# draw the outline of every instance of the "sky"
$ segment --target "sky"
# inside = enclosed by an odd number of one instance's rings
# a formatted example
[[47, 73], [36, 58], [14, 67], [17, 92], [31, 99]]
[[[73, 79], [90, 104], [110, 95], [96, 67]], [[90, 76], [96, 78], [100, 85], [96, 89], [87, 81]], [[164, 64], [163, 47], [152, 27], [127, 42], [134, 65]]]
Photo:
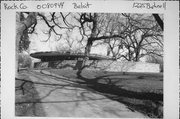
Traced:
[[[31, 35], [29, 35], [31, 43], [30, 42], [29, 52], [32, 53], [37, 52], [54, 51], [60, 50], [68, 47], [66, 39], [66, 31], [64, 30], [58, 30], [58, 34], [59, 33], [63, 34], [61, 38], [57, 41], [56, 42], [57, 37], [53, 32], [51, 36], [51, 37], [47, 42], [43, 42], [47, 40], [48, 36], [49, 35], [42, 33], [45, 32], [46, 32], [48, 28], [45, 22], [38, 20], [38, 22], [36, 28], [36, 33], [34, 33]], [[78, 29], [75, 28], [72, 33], [70, 33], [69, 41], [73, 42], [73, 46], [72, 50], [75, 49], [82, 47], [82, 50], [84, 50], [84, 45], [85, 47], [86, 42], [83, 42], [83, 45], [77, 42], [78, 41], [81, 39], [81, 36], [78, 30]], [[107, 46], [105, 45], [98, 45], [100, 46], [93, 47], [92, 46], [91, 53], [95, 54], [106, 55], [107, 50]]]
[[[50, 39], [47, 42], [48, 35], [44, 33], [48, 31], [48, 27], [44, 21], [42, 20], [38, 20], [37, 25], [35, 31], [36, 32], [31, 35], [29, 35], [30, 41], [31, 41], [29, 49], [29, 53], [39, 52], [54, 51], [70, 50], [74, 51], [75, 50], [80, 49], [83, 51], [84, 51], [86, 43], [87, 40], [83, 40], [85, 41], [81, 43], [77, 42], [80, 41], [81, 37], [80, 33], [78, 29], [79, 28], [76, 28], [71, 32], [68, 33], [69, 37], [67, 37], [66, 30], [57, 30], [58, 32], [59, 33], [63, 35], [60, 37], [59, 37], [52, 32]], [[91, 54], [107, 55], [107, 49], [108, 46], [104, 44], [105, 45], [100, 45], [91, 48]], [[67, 38], [71, 44], [72, 42], [72, 47], [73, 48], [69, 49], [67, 41]], [[73, 21], [72, 18], [68, 18], [67, 16], [67, 20], [72, 23], [76, 23], [76, 21]], [[150, 14], [146, 14], [143, 16], [147, 16]], [[59, 23], [60, 25], [64, 25], [60, 22]], [[44, 13], [44, 15], [47, 15], [47, 13]], [[162, 18], [162, 15], [161, 16]]]

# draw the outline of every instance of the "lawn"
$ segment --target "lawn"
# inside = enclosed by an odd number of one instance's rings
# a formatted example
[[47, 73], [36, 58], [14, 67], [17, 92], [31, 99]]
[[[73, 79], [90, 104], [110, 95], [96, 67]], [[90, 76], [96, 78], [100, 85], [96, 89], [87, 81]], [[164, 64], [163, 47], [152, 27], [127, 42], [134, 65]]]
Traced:
[[161, 73], [138, 73], [128, 72], [124, 73], [120, 72], [95, 71], [91, 70], [83, 70], [82, 75], [82, 77], [77, 77], [76, 72], [75, 70], [69, 69], [46, 69], [50, 72], [63, 76], [68, 77], [77, 82], [81, 83], [85, 85], [91, 89], [99, 92], [111, 99], [114, 100], [118, 101], [127, 105], [129, 109], [138, 111], [145, 114], [150, 117], [155, 118], [162, 118], [163, 116], [163, 74]]
[[[98, 71], [92, 70], [83, 70], [80, 77], [76, 76], [77, 71], [69, 68], [61, 69], [56, 69], [49, 68], [41, 70], [41, 75], [47, 76], [46, 75], [48, 74], [44, 74], [43, 71], [47, 71], [57, 75], [66, 77], [67, 79], [72, 81], [78, 83], [84, 87], [87, 87], [88, 90], [96, 92], [102, 95], [103, 95], [109, 99], [125, 104], [128, 108], [129, 109], [133, 111], [137, 111], [144, 114], [149, 117], [154, 118], [163, 118], [163, 74], [161, 73], [141, 73], [125, 72], [127, 73], [117, 72]], [[24, 86], [26, 89], [33, 92], [33, 95], [28, 94], [22, 95], [20, 92], [16, 91], [16, 101], [30, 100], [34, 100], [34, 95], [38, 95], [36, 91], [33, 87], [32, 83], [26, 83]], [[26, 104], [25, 104], [23, 105], [16, 105], [16, 115], [24, 115], [25, 112], [29, 115], [34, 116], [32, 115], [37, 116], [35, 112], [31, 109], [28, 108], [33, 106]], [[44, 114], [44, 112], [41, 112], [41, 106], [38, 106], [39, 110], [38, 115], [39, 113], [42, 117]], [[22, 84], [22, 82], [16, 80], [16, 87], [17, 87]]]

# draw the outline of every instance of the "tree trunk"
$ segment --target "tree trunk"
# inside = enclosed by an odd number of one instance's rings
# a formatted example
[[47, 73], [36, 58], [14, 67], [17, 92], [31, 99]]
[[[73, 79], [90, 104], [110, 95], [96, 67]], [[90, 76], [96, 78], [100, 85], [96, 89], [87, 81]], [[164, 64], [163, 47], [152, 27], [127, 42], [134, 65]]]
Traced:
[[107, 56], [111, 56], [110, 55], [111, 50], [109, 46], [107, 48]]
[[88, 39], [88, 41], [85, 48], [85, 55], [87, 58], [90, 54], [91, 49], [93, 42], [92, 40]]
[[88, 40], [85, 50], [85, 56], [89, 56], [90, 52], [94, 39], [95, 37], [96, 39], [97, 33], [97, 15], [98, 14], [94, 13], [93, 22], [93, 28], [92, 29], [90, 38], [88, 38]]
[[161, 28], [163, 31], [164, 29], [164, 23], [158, 14], [153, 14], [154, 17], [157, 22]]
[[94, 15], [92, 19], [93, 19], [93, 28], [92, 28], [90, 37], [88, 39], [85, 49], [85, 54], [84, 52], [85, 57], [84, 57], [82, 65], [80, 69], [78, 70], [77, 75], [77, 76], [81, 76], [81, 73], [82, 71], [85, 67], [86, 61], [87, 61], [90, 54], [91, 48], [93, 44], [94, 40], [95, 37], [96, 39], [97, 35], [97, 16], [98, 18], [97, 13], [94, 13]]
[[135, 50], [135, 62], [138, 62], [139, 60], [140, 50], [141, 49], [137, 48]]
[[130, 46], [128, 46], [128, 61], [131, 61], [132, 59], [132, 52], [130, 48]]
[[16, 14], [16, 43], [15, 41], [16, 45], [16, 49], [15, 47], [16, 51], [16, 53], [15, 58], [16, 56], [15, 70], [15, 76], [18, 77], [18, 68], [19, 70], [18, 65], [18, 59], [19, 49], [19, 45], [20, 39], [23, 34], [23, 32], [26, 28], [24, 24], [22, 24], [20, 20]]
[[94, 38], [96, 38], [97, 34], [97, 13], [94, 13], [93, 22], [93, 28], [92, 29], [90, 38], [88, 38], [88, 39], [85, 50], [85, 55], [84, 64], [85, 66], [85, 63], [88, 58], [90, 54], [91, 48], [93, 44]]
[[16, 16], [16, 43], [15, 41], [16, 45], [16, 51], [15, 58], [16, 56], [15, 67], [15, 76], [18, 77], [18, 59], [19, 47], [19, 43], [24, 31], [25, 30], [29, 28], [29, 27], [35, 23], [36, 23], [36, 13], [32, 13], [34, 12], [30, 13], [29, 13], [28, 17], [22, 21], [21, 17], [21, 13], [17, 13]]

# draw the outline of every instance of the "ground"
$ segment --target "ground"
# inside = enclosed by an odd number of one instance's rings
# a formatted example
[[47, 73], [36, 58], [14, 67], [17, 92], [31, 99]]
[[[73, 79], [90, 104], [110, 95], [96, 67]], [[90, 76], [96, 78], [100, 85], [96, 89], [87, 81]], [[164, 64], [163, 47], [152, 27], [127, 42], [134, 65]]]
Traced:
[[121, 117], [142, 117], [140, 118], [149, 117], [163, 117], [163, 75], [159, 73], [155, 74], [146, 73], [132, 73], [110, 72], [100, 71], [84, 70], [80, 78], [76, 74], [77, 70], [67, 69], [44, 69], [42, 70], [33, 70], [29, 71], [25, 70], [19, 72], [19, 77], [16, 81], [16, 103], [15, 110], [16, 116], [44, 116], [67, 117], [107, 117], [111, 118], [116, 117], [120, 118]]

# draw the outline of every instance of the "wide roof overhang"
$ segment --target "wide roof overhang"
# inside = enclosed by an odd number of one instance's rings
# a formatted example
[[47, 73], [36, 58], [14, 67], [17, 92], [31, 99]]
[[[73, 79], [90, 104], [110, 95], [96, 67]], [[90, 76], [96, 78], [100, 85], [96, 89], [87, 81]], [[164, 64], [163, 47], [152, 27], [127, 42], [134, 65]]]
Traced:
[[[41, 61], [51, 61], [66, 60], [76, 60], [80, 58], [84, 58], [85, 57], [84, 53], [77, 53], [61, 52], [37, 52], [35, 53], [31, 53], [30, 55], [31, 57], [41, 59]], [[106, 56], [103, 56], [95, 54], [90, 54], [88, 58], [90, 59], [88, 60], [111, 60], [113, 59]]]

